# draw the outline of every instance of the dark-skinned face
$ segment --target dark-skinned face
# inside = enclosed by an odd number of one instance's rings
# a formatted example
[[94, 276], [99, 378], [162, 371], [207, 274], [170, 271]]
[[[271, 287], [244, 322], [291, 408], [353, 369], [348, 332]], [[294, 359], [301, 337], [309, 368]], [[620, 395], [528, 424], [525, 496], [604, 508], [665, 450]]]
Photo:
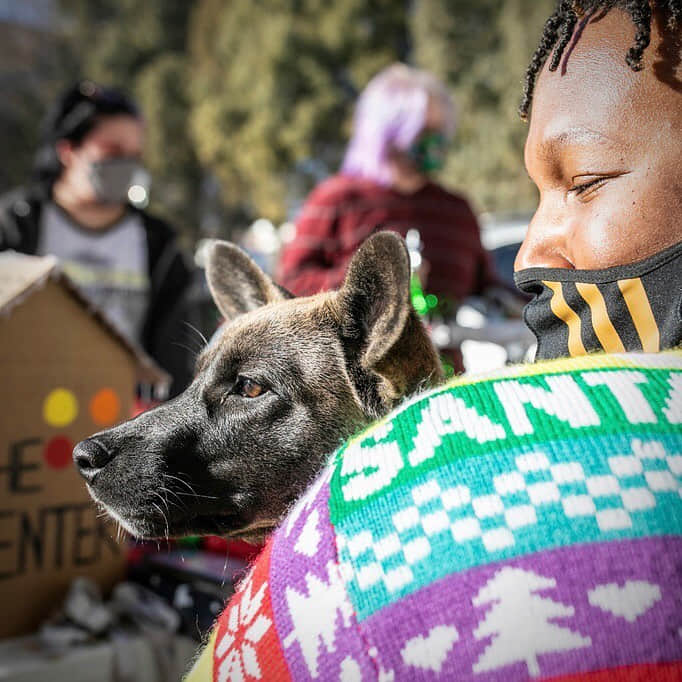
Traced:
[[545, 66], [537, 81], [525, 151], [526, 169], [540, 191], [540, 201], [515, 264], [515, 270], [537, 267], [577, 269], [601, 269], [642, 260], [682, 240], [682, 68], [677, 65], [681, 53], [679, 36], [676, 45], [670, 35], [664, 38], [654, 17], [651, 44], [644, 54], [644, 69], [634, 73], [623, 58], [633, 43], [635, 30], [628, 13], [615, 9], [602, 16], [590, 19], [565, 52], [561, 66], [553, 73]]

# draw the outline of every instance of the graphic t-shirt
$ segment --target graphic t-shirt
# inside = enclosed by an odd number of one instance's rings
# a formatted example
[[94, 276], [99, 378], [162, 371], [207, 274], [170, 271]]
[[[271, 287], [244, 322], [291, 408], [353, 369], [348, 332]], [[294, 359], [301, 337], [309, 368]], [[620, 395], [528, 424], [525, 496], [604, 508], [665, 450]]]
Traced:
[[121, 331], [137, 342], [141, 340], [142, 329], [149, 302], [150, 283], [148, 273], [148, 257], [146, 237], [143, 224], [139, 215], [129, 212], [119, 221], [110, 227], [100, 230], [90, 230], [79, 225], [51, 201], [44, 208], [41, 219], [41, 236], [38, 248], [38, 255], [53, 255], [58, 258], [63, 269], [76, 283], [88, 298], [107, 315]]

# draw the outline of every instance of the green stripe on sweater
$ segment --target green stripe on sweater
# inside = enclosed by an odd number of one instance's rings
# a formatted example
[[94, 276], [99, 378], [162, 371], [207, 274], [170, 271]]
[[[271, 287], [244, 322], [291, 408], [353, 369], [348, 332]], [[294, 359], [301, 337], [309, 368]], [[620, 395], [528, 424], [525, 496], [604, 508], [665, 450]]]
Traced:
[[[360, 509], [375, 497], [455, 460], [529, 446], [536, 447], [545, 442], [617, 435], [634, 429], [643, 436], [670, 434], [672, 428], [681, 434], [682, 373], [666, 369], [602, 367], [596, 364], [594, 369], [543, 375], [518, 376], [485, 382], [453, 384], [444, 390], [410, 402], [388, 423], [381, 423], [347, 444], [337, 455], [337, 464], [332, 481], [332, 520], [336, 523]], [[680, 363], [680, 355], [668, 355], [672, 360]]]

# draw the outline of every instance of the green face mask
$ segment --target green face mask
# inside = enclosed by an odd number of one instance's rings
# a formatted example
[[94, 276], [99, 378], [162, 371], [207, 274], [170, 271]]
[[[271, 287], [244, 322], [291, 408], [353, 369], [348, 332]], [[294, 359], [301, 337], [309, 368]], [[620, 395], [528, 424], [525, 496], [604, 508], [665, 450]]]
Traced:
[[443, 168], [447, 147], [447, 139], [441, 132], [425, 132], [416, 139], [407, 151], [408, 156], [412, 159], [418, 171], [424, 174], [428, 174], [439, 170]]

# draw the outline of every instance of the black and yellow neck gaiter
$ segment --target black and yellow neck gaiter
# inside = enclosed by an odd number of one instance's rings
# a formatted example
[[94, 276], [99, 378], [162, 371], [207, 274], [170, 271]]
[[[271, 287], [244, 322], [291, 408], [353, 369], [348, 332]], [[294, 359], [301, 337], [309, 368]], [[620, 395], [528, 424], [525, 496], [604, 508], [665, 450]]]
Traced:
[[529, 268], [515, 273], [515, 281], [518, 288], [534, 297], [523, 312], [526, 323], [536, 336], [538, 344], [536, 356], [537, 360], [582, 355], [594, 351], [618, 352], [635, 351], [653, 352], [682, 345], [682, 242], [649, 258], [632, 264], [599, 270], [574, 270], [559, 268]]

